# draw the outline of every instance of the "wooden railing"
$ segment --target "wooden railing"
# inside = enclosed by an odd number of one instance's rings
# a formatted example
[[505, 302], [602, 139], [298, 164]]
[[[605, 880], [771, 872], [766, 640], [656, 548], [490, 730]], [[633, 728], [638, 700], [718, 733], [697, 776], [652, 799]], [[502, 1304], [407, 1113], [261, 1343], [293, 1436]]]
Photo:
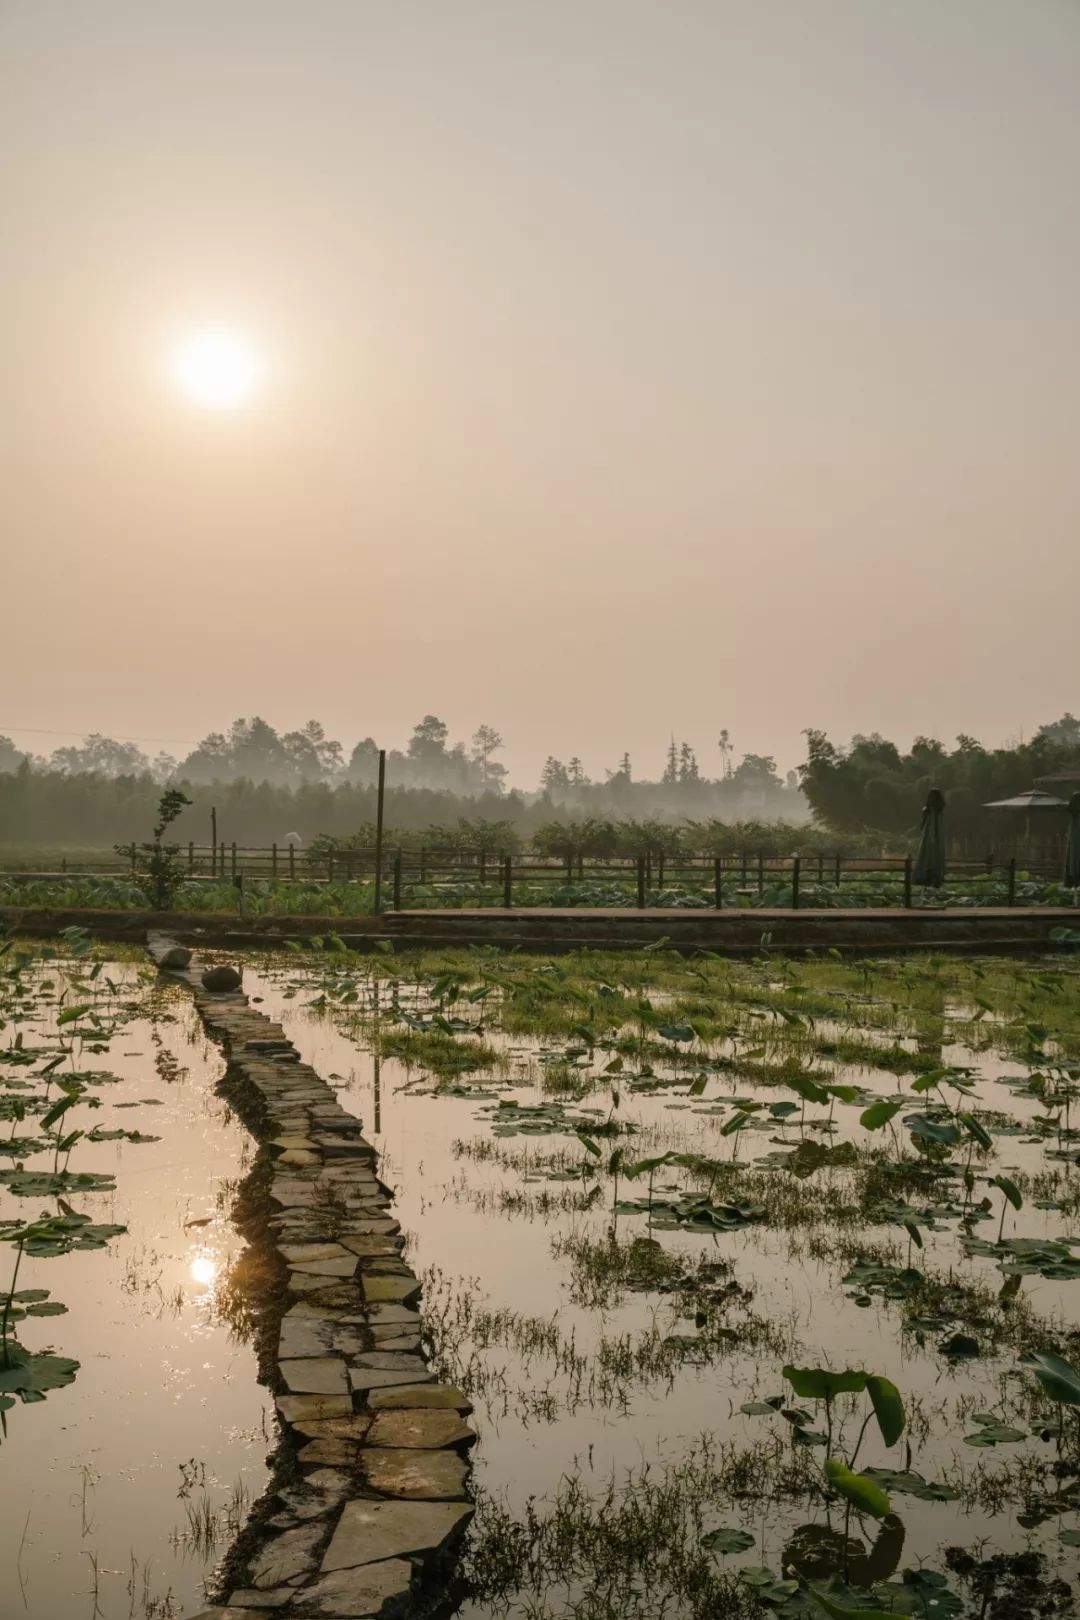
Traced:
[[[618, 901], [643, 906], [658, 903], [672, 889], [716, 907], [765, 903], [796, 908], [804, 904], [840, 904], [844, 888], [878, 886], [886, 905], [932, 904], [937, 891], [921, 891], [913, 881], [912, 856], [876, 857], [816, 854], [777, 857], [757, 852], [719, 855], [675, 855], [655, 850], [633, 855], [598, 857], [571, 850], [559, 857], [497, 851], [404, 847], [383, 849], [380, 890], [387, 906], [538, 904], [546, 888], [553, 904], [571, 904], [591, 886], [601, 891], [594, 903], [604, 904], [603, 890], [616, 890]], [[247, 883], [375, 885], [375, 849], [305, 849], [291, 843], [251, 846], [222, 842], [216, 846], [189, 844], [180, 848], [189, 881]], [[1058, 865], [991, 856], [978, 860], [949, 860], [944, 893], [955, 900], [965, 892], [975, 899], [995, 885], [1000, 903], [1015, 905], [1019, 888], [1059, 881]], [[27, 882], [79, 878], [122, 879], [137, 870], [138, 854], [125, 858], [50, 862], [49, 869], [0, 865], [0, 877]]]

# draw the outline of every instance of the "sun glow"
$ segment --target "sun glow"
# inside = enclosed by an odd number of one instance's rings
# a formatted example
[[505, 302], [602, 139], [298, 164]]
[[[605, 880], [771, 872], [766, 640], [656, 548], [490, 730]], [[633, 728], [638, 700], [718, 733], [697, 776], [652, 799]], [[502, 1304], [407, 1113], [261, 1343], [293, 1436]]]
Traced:
[[264, 370], [263, 360], [256, 347], [239, 333], [223, 330], [195, 332], [182, 340], [173, 351], [172, 373], [177, 385], [196, 403], [208, 409], [226, 410], [238, 408], [250, 401]]
[[218, 1268], [217, 1263], [211, 1255], [203, 1254], [196, 1256], [190, 1263], [190, 1273], [193, 1281], [204, 1286], [208, 1286], [214, 1282]]

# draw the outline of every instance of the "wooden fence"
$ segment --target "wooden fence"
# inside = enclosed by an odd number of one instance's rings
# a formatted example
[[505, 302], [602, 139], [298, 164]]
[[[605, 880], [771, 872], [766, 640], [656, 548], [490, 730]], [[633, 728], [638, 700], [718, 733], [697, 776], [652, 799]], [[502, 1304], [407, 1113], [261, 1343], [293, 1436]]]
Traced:
[[[574, 903], [579, 887], [613, 888], [640, 907], [656, 903], [665, 889], [683, 890], [714, 906], [767, 903], [798, 908], [800, 904], [841, 903], [842, 890], [857, 885], [876, 885], [886, 891], [887, 903], [913, 906], [918, 891], [912, 877], [912, 857], [861, 857], [819, 854], [778, 857], [755, 853], [688, 856], [651, 851], [631, 856], [598, 858], [574, 850], [559, 858], [483, 850], [384, 848], [379, 873], [381, 897], [393, 907], [434, 905], [513, 905], [522, 885], [530, 887], [529, 903], [540, 904], [546, 887], [554, 904]], [[310, 851], [288, 844], [254, 847], [222, 842], [216, 846], [189, 843], [180, 853], [190, 881], [297, 883], [374, 885], [376, 874], [376, 849]], [[949, 860], [945, 890], [996, 880], [1003, 904], [1016, 904], [1018, 883], [1057, 881], [1061, 875], [1059, 866], [998, 858], [992, 853], [980, 860]], [[0, 876], [28, 882], [85, 877], [121, 879], [136, 870], [137, 854], [126, 860], [61, 862], [48, 870], [0, 865]]]

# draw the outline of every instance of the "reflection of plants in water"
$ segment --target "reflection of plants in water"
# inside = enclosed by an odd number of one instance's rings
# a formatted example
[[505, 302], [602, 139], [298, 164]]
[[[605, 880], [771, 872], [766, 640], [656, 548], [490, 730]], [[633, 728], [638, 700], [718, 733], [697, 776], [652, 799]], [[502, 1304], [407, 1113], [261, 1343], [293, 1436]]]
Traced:
[[154, 1047], [154, 1067], [160, 1080], [169, 1085], [176, 1084], [187, 1078], [189, 1071], [165, 1043], [154, 1019], [150, 1032], [150, 1038]]
[[[184, 1500], [186, 1527], [175, 1529], [170, 1538], [172, 1546], [190, 1551], [205, 1561], [221, 1543], [232, 1541], [239, 1533], [246, 1519], [250, 1506], [250, 1490], [241, 1478], [235, 1482], [225, 1502], [215, 1505], [205, 1482], [205, 1466], [192, 1461], [189, 1465], [181, 1465], [182, 1474], [186, 1468], [185, 1483], [178, 1494]], [[199, 1493], [196, 1497], [191, 1494], [196, 1485]]]
[[[790, 1333], [749, 1310], [750, 1295], [706, 1265], [686, 1277], [687, 1288], [656, 1308], [647, 1326], [635, 1331], [606, 1333], [579, 1345], [576, 1326], [565, 1326], [557, 1310], [548, 1318], [505, 1309], [490, 1309], [481, 1303], [479, 1280], [459, 1279], [456, 1284], [435, 1267], [423, 1274], [423, 1333], [430, 1357], [439, 1374], [501, 1415], [511, 1411], [547, 1422], [586, 1407], [627, 1411], [633, 1389], [656, 1384], [669, 1387], [682, 1368], [707, 1366], [732, 1354], [767, 1349], [773, 1354], [786, 1348]], [[519, 1365], [509, 1365], [491, 1351], [511, 1353]], [[694, 1332], [674, 1331], [683, 1319], [695, 1323]]]
[[[481, 1493], [462, 1571], [470, 1596], [500, 1613], [579, 1620], [656, 1620], [656, 1616], [685, 1616], [687, 1620], [750, 1620], [761, 1613], [756, 1597], [732, 1575], [721, 1570], [703, 1541], [716, 1517], [748, 1475], [736, 1450], [704, 1435], [677, 1463], [647, 1464], [592, 1491], [577, 1471], [564, 1475], [552, 1497], [527, 1502], [522, 1518], [515, 1518], [504, 1505]], [[767, 1490], [769, 1502], [801, 1498], [814, 1482], [805, 1454], [770, 1446], [754, 1468], [751, 1489]]]

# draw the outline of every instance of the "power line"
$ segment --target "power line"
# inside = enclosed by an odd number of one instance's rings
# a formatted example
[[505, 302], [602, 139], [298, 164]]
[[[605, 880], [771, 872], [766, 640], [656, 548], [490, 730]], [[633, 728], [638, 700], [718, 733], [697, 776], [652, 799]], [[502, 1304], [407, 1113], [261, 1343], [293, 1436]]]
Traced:
[[[45, 735], [69, 737], [77, 737], [83, 740], [93, 735], [106, 735], [99, 732], [79, 732], [73, 729], [51, 728], [34, 728], [17, 726], [4, 722], [0, 722], [0, 729], [6, 733], [13, 733], [27, 735]], [[119, 742], [165, 742], [193, 746], [198, 746], [203, 739], [181, 739], [170, 737], [126, 736], [128, 737], [110, 737], [109, 740]]]

